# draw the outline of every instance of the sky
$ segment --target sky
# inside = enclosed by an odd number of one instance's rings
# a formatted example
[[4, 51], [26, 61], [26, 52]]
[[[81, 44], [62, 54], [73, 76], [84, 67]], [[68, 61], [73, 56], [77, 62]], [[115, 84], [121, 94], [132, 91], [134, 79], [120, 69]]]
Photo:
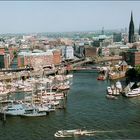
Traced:
[[88, 31], [101, 30], [103, 26], [105, 30], [110, 29], [124, 29], [125, 27], [129, 28], [130, 15], [133, 10], [133, 15], [135, 28], [138, 28], [140, 23], [140, 1], [84, 1], [0, 1], [0, 33], [26, 33], [51, 32], [84, 31]]

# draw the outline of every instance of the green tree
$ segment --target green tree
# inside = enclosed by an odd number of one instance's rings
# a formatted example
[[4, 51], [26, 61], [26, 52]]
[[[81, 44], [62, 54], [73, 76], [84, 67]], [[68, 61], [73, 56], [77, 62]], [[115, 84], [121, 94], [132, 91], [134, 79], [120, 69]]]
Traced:
[[17, 51], [14, 51], [13, 54], [16, 59], [17, 57]]
[[128, 69], [126, 72], [126, 75], [129, 80], [132, 80], [136, 78], [137, 76], [137, 72], [133, 67], [132, 69]]
[[140, 65], [136, 65], [135, 69], [136, 71], [137, 76], [140, 76]]

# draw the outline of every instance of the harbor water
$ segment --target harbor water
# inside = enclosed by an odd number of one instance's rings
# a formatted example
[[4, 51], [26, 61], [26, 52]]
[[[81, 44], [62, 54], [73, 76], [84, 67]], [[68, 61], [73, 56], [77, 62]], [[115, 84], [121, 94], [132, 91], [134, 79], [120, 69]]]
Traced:
[[106, 88], [109, 83], [106, 81], [99, 81], [96, 79], [98, 75], [96, 72], [89, 72], [74, 72], [73, 83], [69, 92], [68, 93], [67, 103], [66, 104], [67, 108], [64, 110], [58, 110], [49, 114], [48, 116], [43, 117], [29, 118], [11, 117], [7, 117], [6, 123], [0, 122], [0, 139], [3, 140], [51, 140], [60, 139], [54, 137], [54, 133], [59, 130], [64, 129], [77, 129], [81, 128], [90, 130], [91, 129], [95, 131], [95, 135], [89, 137], [89, 136], [70, 138], [62, 138], [63, 140], [67, 139], [71, 140], [75, 139], [76, 140], [84, 140], [107, 139], [140, 139], [140, 97], [132, 98], [125, 98], [120, 95], [117, 100], [113, 100], [105, 98], [106, 92]]

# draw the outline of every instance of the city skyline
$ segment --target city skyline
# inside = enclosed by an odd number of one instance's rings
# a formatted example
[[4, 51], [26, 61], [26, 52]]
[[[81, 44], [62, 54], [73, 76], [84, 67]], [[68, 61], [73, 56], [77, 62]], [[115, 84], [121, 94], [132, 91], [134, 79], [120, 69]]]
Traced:
[[103, 26], [105, 30], [120, 29], [128, 28], [130, 19], [131, 11], [133, 11], [133, 14], [135, 29], [138, 29], [140, 21], [140, 15], [139, 17], [140, 10], [139, 5], [140, 7], [140, 2], [138, 1], [97, 1], [43, 1], [0, 1], [0, 11], [1, 15], [0, 26], [0, 33], [28, 33], [37, 32], [35, 33], [44, 32], [61, 32], [84, 31], [88, 31], [101, 30]]

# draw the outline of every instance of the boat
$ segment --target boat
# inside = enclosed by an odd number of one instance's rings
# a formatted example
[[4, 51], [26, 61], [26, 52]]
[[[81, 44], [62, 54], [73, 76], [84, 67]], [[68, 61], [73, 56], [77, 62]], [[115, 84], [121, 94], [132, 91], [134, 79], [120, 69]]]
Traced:
[[116, 86], [112, 85], [107, 87], [107, 94], [110, 95], [116, 95], [114, 96], [119, 95], [120, 95], [120, 92], [122, 92], [122, 87], [121, 89], [119, 84]]
[[84, 130], [78, 129], [74, 129], [72, 130], [60, 130], [55, 133], [54, 136], [58, 138], [61, 137], [69, 137], [80, 136], [84, 136], [85, 135], [90, 136], [91, 133], [93, 136], [94, 132], [95, 131], [89, 130]]
[[122, 85], [120, 81], [117, 81], [116, 84], [116, 88], [120, 89], [121, 91], [122, 89]]
[[40, 117], [48, 115], [48, 112], [46, 111], [39, 111], [39, 110], [35, 108], [30, 110], [25, 110], [25, 112], [19, 116], [23, 117]]
[[13, 103], [5, 107], [3, 107], [0, 113], [1, 114], [5, 114], [9, 116], [15, 116], [24, 114], [25, 110], [25, 106], [24, 108], [23, 104], [13, 104]]
[[135, 97], [140, 96], [140, 87], [138, 88], [136, 88], [124, 94], [126, 97]]
[[111, 87], [108, 86], [107, 89], [107, 93], [108, 95], [112, 95], [112, 91]]
[[104, 81], [105, 79], [105, 77], [101, 75], [97, 77], [97, 80], [101, 80]]
[[111, 99], [118, 99], [118, 97], [111, 95], [106, 95], [106, 98]]

